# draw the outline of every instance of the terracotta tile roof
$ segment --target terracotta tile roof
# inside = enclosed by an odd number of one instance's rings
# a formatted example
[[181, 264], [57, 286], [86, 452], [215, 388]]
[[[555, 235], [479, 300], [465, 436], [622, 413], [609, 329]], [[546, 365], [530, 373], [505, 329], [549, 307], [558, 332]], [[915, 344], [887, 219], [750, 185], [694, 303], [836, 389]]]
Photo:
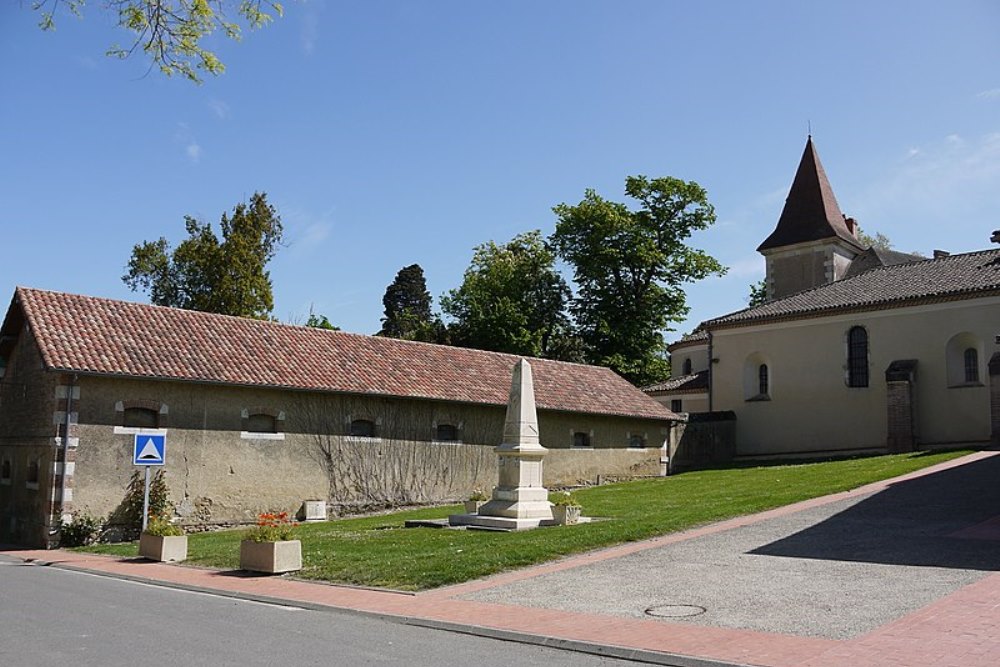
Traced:
[[863, 249], [853, 234], [849, 231], [812, 141], [809, 137], [776, 228], [758, 248], [759, 251], [829, 238], [839, 238], [851, 244], [859, 250]]
[[672, 393], [696, 393], [707, 392], [709, 386], [708, 371], [701, 371], [693, 374], [672, 378], [667, 381], [641, 388], [643, 391], [651, 395], [658, 395]]
[[671, 352], [684, 347], [707, 344], [708, 340], [708, 331], [699, 327], [690, 333], [683, 335], [680, 339], [669, 345], [667, 349]]
[[835, 312], [882, 309], [912, 305], [934, 300], [948, 300], [970, 298], [1000, 293], [1000, 250], [987, 250], [880, 267], [821, 287], [805, 291], [752, 308], [745, 309], [706, 322], [702, 325], [711, 329], [729, 326], [824, 315]]
[[[506, 405], [512, 369], [519, 356], [368, 336], [19, 287], [0, 334], [17, 335], [19, 319], [27, 319], [48, 369], [91, 374], [406, 397], [498, 405]], [[673, 420], [677, 416], [609, 369], [531, 358], [538, 408], [543, 409]]]

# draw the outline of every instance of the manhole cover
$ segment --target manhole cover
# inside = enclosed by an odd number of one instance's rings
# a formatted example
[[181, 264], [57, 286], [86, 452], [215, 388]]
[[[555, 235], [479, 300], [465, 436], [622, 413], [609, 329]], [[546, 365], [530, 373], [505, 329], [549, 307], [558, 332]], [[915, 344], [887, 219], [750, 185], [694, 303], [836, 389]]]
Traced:
[[674, 618], [690, 617], [699, 615], [707, 612], [706, 608], [697, 605], [679, 604], [667, 604], [654, 606], [647, 608], [644, 613], [653, 617]]

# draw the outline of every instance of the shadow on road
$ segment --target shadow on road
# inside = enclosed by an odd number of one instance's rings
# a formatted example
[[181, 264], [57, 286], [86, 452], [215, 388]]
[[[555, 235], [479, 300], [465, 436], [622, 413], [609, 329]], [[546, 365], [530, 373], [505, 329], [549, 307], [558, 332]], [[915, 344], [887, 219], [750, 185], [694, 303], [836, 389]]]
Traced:
[[898, 483], [807, 529], [753, 550], [750, 554], [902, 565], [929, 566], [990, 571], [1000, 570], [1000, 521], [981, 526], [1000, 515], [1000, 455]]

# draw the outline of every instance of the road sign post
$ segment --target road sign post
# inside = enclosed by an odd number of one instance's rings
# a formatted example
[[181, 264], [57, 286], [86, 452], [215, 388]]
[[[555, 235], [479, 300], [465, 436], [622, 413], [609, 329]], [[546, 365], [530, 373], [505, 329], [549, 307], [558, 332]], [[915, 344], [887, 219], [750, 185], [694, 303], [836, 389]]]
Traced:
[[166, 434], [157, 434], [139, 433], [134, 435], [133, 458], [133, 464], [145, 466], [142, 523], [142, 531], [146, 530], [148, 523], [150, 482], [150, 467], [155, 466], [165, 466]]

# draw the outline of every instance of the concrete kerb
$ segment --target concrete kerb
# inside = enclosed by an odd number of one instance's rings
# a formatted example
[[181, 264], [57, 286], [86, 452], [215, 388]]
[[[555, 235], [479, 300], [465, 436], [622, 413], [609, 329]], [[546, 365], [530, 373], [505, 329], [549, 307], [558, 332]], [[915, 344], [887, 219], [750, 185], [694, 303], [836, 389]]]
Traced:
[[166, 581], [147, 577], [97, 570], [56, 560], [49, 561], [33, 558], [22, 558], [23, 563], [41, 567], [48, 567], [165, 588], [272, 605], [328, 613], [342, 613], [400, 624], [497, 640], [538, 646], [668, 667], [752, 667], [739, 663], [723, 662], [689, 656], [539, 635], [496, 628], [384, 613], [318, 603]]

